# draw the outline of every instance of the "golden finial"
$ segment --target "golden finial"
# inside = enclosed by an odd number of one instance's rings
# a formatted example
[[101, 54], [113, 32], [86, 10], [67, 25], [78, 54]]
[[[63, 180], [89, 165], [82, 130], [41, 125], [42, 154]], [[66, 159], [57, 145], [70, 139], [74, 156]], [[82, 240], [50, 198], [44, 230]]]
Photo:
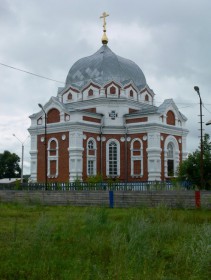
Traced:
[[110, 16], [109, 15], [109, 13], [108, 15], [105, 11], [100, 18], [103, 18], [103, 31], [102, 42], [103, 44], [107, 44], [108, 43], [108, 39], [106, 33], [106, 17]]

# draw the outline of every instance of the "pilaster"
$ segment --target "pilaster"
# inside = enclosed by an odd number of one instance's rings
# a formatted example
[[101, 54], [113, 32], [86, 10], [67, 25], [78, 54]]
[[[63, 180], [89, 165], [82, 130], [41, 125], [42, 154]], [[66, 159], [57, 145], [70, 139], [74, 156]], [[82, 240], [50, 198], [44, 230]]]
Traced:
[[161, 179], [161, 152], [162, 150], [160, 146], [160, 133], [156, 132], [152, 132], [148, 133], [148, 147], [150, 147], [151, 148], [147, 148], [148, 160], [148, 180], [151, 181], [156, 181], [154, 180], [160, 181]]
[[37, 182], [37, 153], [38, 155], [37, 146], [37, 135], [31, 135], [31, 148], [30, 152], [31, 160], [31, 173], [30, 180], [33, 182]]
[[69, 181], [72, 182], [76, 180], [82, 180], [83, 164], [83, 134], [81, 131], [77, 130], [73, 131], [70, 131], [69, 134], [69, 149], [68, 147], [69, 155]]

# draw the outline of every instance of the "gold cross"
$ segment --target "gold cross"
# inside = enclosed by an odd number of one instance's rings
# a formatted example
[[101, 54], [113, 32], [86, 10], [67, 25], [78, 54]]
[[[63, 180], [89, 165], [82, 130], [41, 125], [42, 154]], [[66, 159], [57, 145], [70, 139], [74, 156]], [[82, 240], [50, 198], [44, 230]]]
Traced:
[[107, 17], [110, 15], [105, 12], [103, 12], [102, 16], [99, 17], [102, 18], [103, 18], [103, 26], [104, 30], [102, 31], [106, 32], [106, 17]]

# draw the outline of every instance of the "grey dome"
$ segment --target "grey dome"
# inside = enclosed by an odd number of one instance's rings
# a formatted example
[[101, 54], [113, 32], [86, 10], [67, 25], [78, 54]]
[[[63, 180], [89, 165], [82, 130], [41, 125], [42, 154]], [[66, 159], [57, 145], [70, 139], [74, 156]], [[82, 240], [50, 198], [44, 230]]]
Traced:
[[66, 79], [66, 85], [74, 85], [78, 87], [83, 87], [87, 82], [91, 80], [98, 83], [102, 85], [111, 80], [125, 84], [132, 80], [138, 88], [143, 88], [146, 84], [146, 80], [144, 75], [141, 69], [135, 63], [130, 60], [121, 57], [112, 52], [107, 45], [103, 45], [97, 52], [90, 56], [81, 59], [74, 63], [69, 72]]

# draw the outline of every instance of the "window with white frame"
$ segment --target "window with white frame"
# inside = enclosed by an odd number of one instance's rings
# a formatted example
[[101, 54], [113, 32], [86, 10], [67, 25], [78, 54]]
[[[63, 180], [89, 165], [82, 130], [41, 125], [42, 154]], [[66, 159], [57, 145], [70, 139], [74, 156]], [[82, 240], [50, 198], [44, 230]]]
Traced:
[[107, 142], [106, 153], [107, 160], [106, 163], [107, 163], [106, 170], [106, 175], [110, 177], [116, 177], [120, 175], [120, 149], [119, 142], [116, 140], [112, 139]]
[[165, 173], [165, 177], [171, 177], [176, 175], [178, 164], [179, 166], [180, 158], [180, 151], [178, 141], [173, 135], [169, 135], [166, 139], [165, 141], [164, 148], [164, 159]]
[[51, 138], [48, 142], [48, 177], [51, 178], [57, 178], [58, 176], [58, 140], [55, 138]]
[[142, 143], [140, 139], [134, 139], [131, 143], [131, 176], [139, 177], [143, 176], [143, 147]]
[[174, 176], [174, 147], [173, 143], [169, 142], [171, 143], [168, 143], [167, 148], [167, 172], [168, 176]]
[[91, 138], [92, 139], [88, 139], [87, 144], [87, 175], [90, 176], [96, 175], [96, 143], [95, 139]]

